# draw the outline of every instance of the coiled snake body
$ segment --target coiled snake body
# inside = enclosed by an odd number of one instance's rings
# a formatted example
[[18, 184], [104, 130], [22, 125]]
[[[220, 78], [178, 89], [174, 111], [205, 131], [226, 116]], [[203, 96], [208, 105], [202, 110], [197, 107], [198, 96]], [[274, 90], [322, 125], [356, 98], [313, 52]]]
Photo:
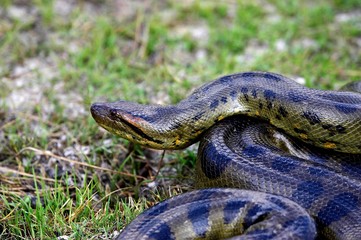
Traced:
[[[94, 103], [91, 108], [92, 115], [99, 125], [111, 132], [129, 140], [149, 147], [161, 149], [182, 149], [201, 139], [198, 155], [196, 185], [200, 188], [207, 188], [178, 196], [163, 202], [143, 213], [122, 232], [118, 239], [213, 239], [228, 238], [242, 233], [237, 239], [313, 239], [316, 235], [314, 222], [317, 228], [317, 236], [340, 239], [361, 239], [361, 94], [356, 92], [336, 91], [324, 91], [306, 88], [281, 75], [267, 72], [246, 72], [222, 77], [201, 87], [187, 98], [175, 105], [169, 106], [144, 105], [123, 101], [111, 103]], [[352, 90], [360, 91], [360, 86], [354, 83]], [[248, 189], [244, 190], [227, 189], [226, 187]]]

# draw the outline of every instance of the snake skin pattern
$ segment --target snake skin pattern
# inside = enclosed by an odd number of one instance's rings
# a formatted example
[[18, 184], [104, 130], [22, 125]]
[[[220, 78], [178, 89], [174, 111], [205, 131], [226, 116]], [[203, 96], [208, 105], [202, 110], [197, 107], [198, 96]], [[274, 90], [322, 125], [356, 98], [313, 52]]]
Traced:
[[[302, 207], [311, 215], [316, 224], [318, 236], [333, 239], [358, 239], [361, 235], [361, 93], [338, 91], [324, 91], [306, 88], [285, 77], [278, 74], [264, 72], [247, 72], [222, 77], [201, 87], [186, 99], [173, 106], [142, 105], [135, 103], [122, 101], [111, 103], [94, 103], [91, 108], [92, 115], [98, 124], [109, 131], [129, 140], [149, 147], [161, 149], [181, 149], [201, 139], [198, 155], [196, 185], [201, 188], [210, 188], [170, 199], [145, 212], [122, 232], [118, 239], [206, 239], [218, 239], [230, 236], [229, 224], [235, 226], [234, 233], [243, 233], [238, 239], [314, 239], [312, 221], [305, 219], [303, 214], [292, 214], [293, 219], [281, 218], [276, 227], [269, 227], [268, 220], [274, 216], [267, 211], [275, 204], [285, 209], [292, 208], [282, 197], [286, 197]], [[233, 197], [242, 203], [233, 203], [229, 198], [223, 203], [213, 195], [225, 196], [236, 190]], [[219, 189], [210, 187], [230, 187], [265, 192], [269, 195], [241, 190]], [[360, 91], [360, 83], [354, 83], [345, 89]], [[264, 201], [262, 207], [258, 207], [260, 202], [248, 204], [256, 199]], [[233, 206], [235, 213], [228, 213], [229, 205]], [[157, 219], [156, 215], [161, 217], [152, 225], [150, 218]], [[255, 213], [254, 222], [248, 218]], [[283, 229], [290, 235], [283, 235]], [[201, 208], [194, 210], [195, 204]], [[234, 223], [228, 219], [237, 219]], [[222, 220], [214, 220], [218, 216]], [[302, 230], [308, 226], [308, 230]]]
[[247, 118], [232, 117], [223, 121], [206, 133], [200, 144], [197, 166], [196, 184], [198, 188], [205, 188], [214, 186], [239, 188], [271, 193], [289, 198], [306, 209], [316, 222], [319, 236], [329, 239], [358, 239], [361, 235], [361, 154], [349, 154], [320, 149], [293, 139], [263, 121]]
[[[281, 239], [314, 239], [316, 232], [315, 226], [312, 219], [302, 207], [286, 198], [258, 192], [244, 190], [228, 189], [216, 189], [211, 188], [185, 193], [160, 203], [142, 214], [131, 223], [121, 234], [117, 239], [222, 239], [229, 238], [233, 236], [240, 235], [238, 239], [268, 239], [271, 237]], [[215, 231], [209, 231], [211, 227]]]

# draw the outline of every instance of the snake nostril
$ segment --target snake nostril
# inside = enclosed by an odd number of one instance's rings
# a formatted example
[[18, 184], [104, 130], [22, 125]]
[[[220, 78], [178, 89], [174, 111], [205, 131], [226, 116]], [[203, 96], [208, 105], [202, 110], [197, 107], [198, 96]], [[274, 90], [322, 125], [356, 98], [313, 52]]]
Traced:
[[92, 104], [90, 108], [91, 113], [94, 114], [98, 112], [99, 112], [99, 105], [95, 103], [96, 104]]
[[93, 117], [96, 118], [106, 115], [107, 112], [106, 109], [105, 105], [101, 103], [95, 103], [91, 105], [90, 110]]

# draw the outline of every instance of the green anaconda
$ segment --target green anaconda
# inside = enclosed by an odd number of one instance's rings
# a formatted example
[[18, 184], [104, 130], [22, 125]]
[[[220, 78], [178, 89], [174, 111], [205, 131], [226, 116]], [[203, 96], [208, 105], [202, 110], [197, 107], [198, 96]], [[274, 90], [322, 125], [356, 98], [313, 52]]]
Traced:
[[[316, 236], [315, 225], [317, 229], [317, 236], [340, 239], [356, 239], [361, 237], [361, 94], [357, 92], [343, 91], [325, 91], [307, 88], [281, 75], [267, 72], [245, 72], [222, 77], [201, 87], [187, 98], [175, 105], [167, 106], [145, 105], [124, 101], [109, 103], [94, 103], [91, 108], [92, 115], [98, 124], [109, 131], [129, 140], [151, 148], [164, 149], [182, 149], [201, 139], [198, 154], [196, 184], [198, 188], [207, 188], [172, 198], [155, 206], [142, 214], [123, 231], [118, 239], [220, 239], [242, 234], [236, 239], [312, 239]], [[355, 90], [360, 92], [360, 84], [353, 84], [346, 90]], [[308, 217], [303, 210], [308, 211]]]

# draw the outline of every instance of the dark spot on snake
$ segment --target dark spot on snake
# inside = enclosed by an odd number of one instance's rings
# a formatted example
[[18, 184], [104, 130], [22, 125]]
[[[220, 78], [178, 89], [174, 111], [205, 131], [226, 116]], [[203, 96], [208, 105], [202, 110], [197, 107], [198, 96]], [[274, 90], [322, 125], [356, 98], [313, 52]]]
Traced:
[[243, 94], [246, 101], [247, 101], [248, 103], [249, 99], [248, 95], [244, 93], [245, 94]]
[[311, 125], [313, 125], [321, 123], [321, 121], [318, 115], [315, 113], [311, 111], [306, 111], [304, 112], [303, 113], [303, 117], [305, 117]]
[[337, 132], [341, 134], [345, 134], [346, 132], [346, 128], [341, 125], [338, 125], [335, 127]]
[[275, 204], [282, 209], [287, 209], [287, 205], [278, 197], [270, 195], [267, 195], [267, 200]]
[[272, 169], [283, 173], [287, 173], [291, 171], [297, 167], [299, 165], [295, 164], [295, 160], [294, 160], [290, 157], [277, 157], [275, 158], [274, 158], [271, 164]]
[[201, 167], [204, 174], [210, 179], [215, 179], [219, 177], [224, 171], [225, 169], [231, 161], [232, 159], [227, 156], [228, 155], [222, 154], [220, 153], [212, 143], [208, 143], [204, 148], [203, 151], [204, 151], [202, 156], [200, 160], [201, 162]]
[[333, 136], [337, 134], [338, 132], [341, 133], [346, 133], [345, 130], [347, 130], [340, 125], [334, 126], [330, 124], [324, 124], [320, 126], [322, 126], [322, 128], [323, 128], [329, 132], [329, 136]]
[[184, 110], [174, 106], [166, 106], [168, 107], [161, 108], [157, 108], [155, 109], [155, 113], [151, 115], [148, 115], [143, 113], [139, 113], [128, 111], [126, 111], [127, 114], [140, 118], [150, 123], [152, 123], [156, 122], [161, 118], [167, 116], [171, 114], [179, 114], [183, 112]]
[[179, 129], [179, 127], [183, 124], [179, 121], [174, 121], [173, 123], [172, 121], [172, 125], [168, 128], [171, 130]]
[[267, 103], [267, 107], [270, 111], [272, 109], [273, 105], [271, 101], [268, 101]]
[[261, 102], [259, 102], [259, 109], [262, 109], [263, 107], [263, 103]]
[[330, 124], [322, 124], [321, 126], [322, 128], [327, 130], [328, 129], [332, 128], [334, 126]]
[[210, 109], [213, 110], [219, 105], [219, 101], [216, 99], [214, 99], [210, 105]]
[[323, 194], [324, 190], [323, 186], [320, 182], [310, 181], [306, 181], [301, 183], [297, 186], [296, 192], [295, 190], [292, 195], [292, 200], [293, 200], [301, 204], [306, 209], [310, 208], [312, 204], [319, 196]]
[[198, 133], [203, 132], [207, 129], [203, 127], [200, 128], [191, 130], [193, 131], [190, 131], [194, 134], [195, 133], [200, 134]]
[[231, 201], [227, 202], [224, 208], [224, 222], [225, 224], [229, 224], [239, 215], [240, 211], [240, 209], [244, 207], [246, 204], [246, 202], [244, 201], [238, 200], [234, 200], [232, 199]]
[[149, 239], [160, 239], [175, 240], [175, 237], [171, 230], [170, 226], [169, 226], [165, 223], [161, 223], [163, 224], [158, 225], [158, 227], [156, 231], [152, 231], [152, 233], [148, 235]]
[[189, 205], [188, 208], [188, 218], [191, 222], [193, 227], [194, 232], [200, 237], [205, 237], [208, 229], [208, 219], [209, 215], [210, 205], [209, 203], [204, 203], [201, 205], [197, 202], [194, 203]]
[[265, 100], [266, 99], [269, 101], [273, 101], [276, 97], [276, 93], [271, 90], [265, 90], [264, 93]]
[[349, 114], [356, 112], [358, 109], [358, 108], [349, 104], [337, 103], [339, 104], [335, 104], [335, 108], [340, 112], [342, 113]]
[[145, 212], [144, 213], [145, 216], [156, 216], [166, 211], [168, 207], [168, 203], [166, 202], [162, 202], [156, 205], [152, 208], [150, 208]]
[[282, 119], [281, 115], [277, 114], [275, 117], [277, 120], [281, 120]]
[[269, 73], [265, 73], [264, 75], [264, 79], [265, 78], [269, 80], [277, 81], [277, 82], [281, 80], [279, 77], [273, 74]]
[[337, 195], [327, 203], [327, 205], [320, 209], [320, 210], [317, 215], [321, 224], [325, 226], [329, 226], [331, 223], [339, 220], [350, 212], [357, 208], [359, 199], [359, 197], [358, 196], [351, 193], [346, 192]]
[[200, 91], [204, 94], [206, 94], [210, 88], [211, 88], [215, 85], [219, 85], [218, 84], [217, 80], [216, 82], [214, 82], [210, 84], [208, 84], [204, 86], [197, 90], [195, 91]]
[[288, 111], [282, 106], [280, 106], [278, 111], [283, 117], [287, 117], [288, 115]]
[[221, 102], [223, 103], [227, 103], [227, 101], [228, 101], [226, 96], [222, 96], [224, 97], [221, 97]]
[[232, 90], [230, 93], [230, 97], [231, 96], [233, 100], [237, 97], [237, 91], [236, 90]]
[[246, 87], [241, 87], [240, 91], [243, 93], [248, 93], [248, 88]]
[[[203, 190], [199, 191], [195, 194], [195, 192], [191, 192], [189, 193], [193, 196], [189, 198], [193, 199], [192, 200], [192, 202], [198, 202], [200, 201], [209, 199], [211, 197], [215, 197], [215, 198], [221, 194], [222, 194], [223, 197], [226, 194], [222, 192], [220, 194], [220, 192], [215, 189], [201, 189]], [[228, 194], [227, 195], [228, 197]]]
[[291, 91], [289, 92], [288, 93], [288, 97], [291, 101], [296, 102], [306, 101], [308, 98], [309, 97], [303, 94], [304, 95], [302, 95], [296, 92]]
[[165, 115], [166, 113], [177, 114], [184, 112], [185, 110], [175, 106], [166, 106], [163, 108], [158, 108], [156, 109], [157, 113], [161, 115]]
[[294, 128], [294, 132], [300, 134], [307, 134], [308, 132], [302, 129], [298, 128]]
[[253, 88], [252, 93], [253, 98], [257, 98], [257, 92], [255, 88], [254, 90]]
[[[211, 190], [213, 191], [209, 190], [206, 191], [212, 192], [212, 196], [215, 196], [215, 198], [220, 197], [233, 196], [235, 195], [231, 192], [226, 192], [220, 191], [216, 189]], [[201, 191], [203, 192], [203, 190]], [[203, 193], [201, 194], [203, 195]]]
[[192, 120], [197, 121], [205, 114], [205, 111], [201, 111], [203, 112], [199, 112], [195, 114], [192, 118]]
[[252, 78], [257, 77], [257, 73], [253, 72], [247, 72], [240, 74], [240, 77], [248, 78]]
[[329, 130], [328, 136], [331, 137], [336, 135], [336, 132], [332, 130]]
[[265, 149], [262, 148], [257, 146], [248, 146], [246, 147], [242, 150], [242, 152], [243, 154], [251, 158], [254, 158], [264, 154], [266, 152]]
[[229, 75], [227, 76], [221, 77], [219, 80], [220, 83], [222, 84], [226, 84], [226, 85], [233, 81], [233, 75]]

